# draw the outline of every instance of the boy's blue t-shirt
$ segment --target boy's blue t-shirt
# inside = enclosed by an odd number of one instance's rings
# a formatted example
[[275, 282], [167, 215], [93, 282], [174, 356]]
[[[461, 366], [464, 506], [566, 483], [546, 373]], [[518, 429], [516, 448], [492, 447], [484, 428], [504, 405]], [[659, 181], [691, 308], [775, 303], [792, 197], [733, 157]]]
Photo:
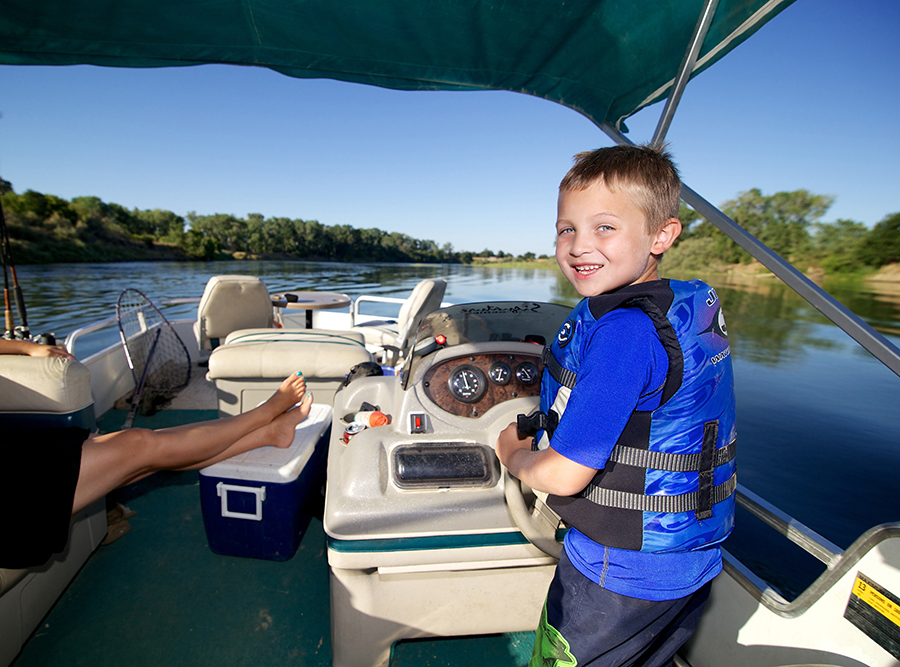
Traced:
[[[600, 318], [580, 342], [578, 380], [550, 444], [553, 449], [570, 460], [598, 470], [604, 467], [630, 416], [636, 410], [648, 411], [659, 407], [660, 391], [654, 391], [664, 384], [668, 367], [668, 359], [651, 319], [638, 308], [623, 308], [614, 310]], [[695, 591], [721, 571], [721, 554], [718, 546], [687, 552], [657, 554], [611, 548], [598, 544], [573, 528], [568, 531], [564, 544], [571, 562], [586, 577], [615, 593], [645, 600], [666, 600], [680, 598]]]

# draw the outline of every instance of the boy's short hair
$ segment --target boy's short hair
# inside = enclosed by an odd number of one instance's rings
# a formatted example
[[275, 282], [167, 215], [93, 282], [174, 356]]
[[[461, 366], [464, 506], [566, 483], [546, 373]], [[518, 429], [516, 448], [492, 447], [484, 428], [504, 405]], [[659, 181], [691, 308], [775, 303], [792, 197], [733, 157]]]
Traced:
[[603, 182], [610, 190], [624, 189], [645, 216], [650, 234], [656, 233], [669, 218], [678, 218], [681, 184], [680, 176], [669, 152], [664, 148], [656, 148], [644, 145], [618, 145], [575, 154], [575, 163], [563, 179], [559, 188], [561, 192], [586, 189], [597, 182]]

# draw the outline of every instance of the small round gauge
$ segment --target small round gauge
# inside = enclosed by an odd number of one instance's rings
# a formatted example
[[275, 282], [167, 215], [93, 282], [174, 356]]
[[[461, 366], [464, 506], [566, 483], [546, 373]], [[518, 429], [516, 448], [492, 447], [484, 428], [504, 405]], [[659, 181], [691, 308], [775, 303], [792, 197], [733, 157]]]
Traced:
[[516, 369], [516, 377], [524, 386], [529, 386], [535, 383], [539, 380], [540, 376], [537, 366], [534, 363], [526, 361], [518, 365]]
[[452, 371], [448, 380], [448, 384], [451, 394], [458, 400], [465, 403], [473, 403], [479, 400], [484, 394], [486, 390], [486, 378], [482, 370], [474, 366], [468, 365], [462, 365]]
[[497, 385], [502, 386], [508, 384], [512, 376], [512, 372], [510, 366], [506, 363], [501, 361], [497, 361], [489, 368], [489, 379]]

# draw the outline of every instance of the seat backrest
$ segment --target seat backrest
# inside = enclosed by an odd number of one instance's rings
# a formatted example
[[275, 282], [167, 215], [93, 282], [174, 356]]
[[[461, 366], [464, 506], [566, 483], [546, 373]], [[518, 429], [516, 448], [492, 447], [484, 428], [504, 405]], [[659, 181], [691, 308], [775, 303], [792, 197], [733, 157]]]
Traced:
[[6, 428], [66, 428], [72, 426], [91, 429], [95, 426], [94, 403], [91, 391], [91, 372], [80, 362], [59, 358], [12, 355], [0, 355], [0, 433]]
[[419, 323], [424, 316], [440, 307], [446, 288], [446, 280], [442, 278], [424, 280], [417, 284], [410, 295], [401, 307], [398, 317], [398, 330], [397, 345], [401, 358], [405, 357]]
[[274, 319], [272, 302], [265, 284], [258, 277], [238, 275], [221, 275], [212, 277], [208, 282], [198, 308], [198, 316], [194, 328], [200, 350], [211, 350], [232, 331], [251, 328], [272, 328]]

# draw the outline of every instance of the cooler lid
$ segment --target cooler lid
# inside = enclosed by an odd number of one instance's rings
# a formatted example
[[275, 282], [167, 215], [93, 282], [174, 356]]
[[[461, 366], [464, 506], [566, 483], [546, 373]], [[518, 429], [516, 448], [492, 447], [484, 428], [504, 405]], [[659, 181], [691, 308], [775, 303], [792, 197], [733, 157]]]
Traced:
[[332, 409], [330, 405], [314, 403], [307, 418], [296, 427], [293, 443], [287, 448], [265, 446], [243, 453], [200, 470], [200, 474], [206, 476], [274, 483], [287, 483], [296, 480], [309, 460], [317, 443], [331, 422]]

